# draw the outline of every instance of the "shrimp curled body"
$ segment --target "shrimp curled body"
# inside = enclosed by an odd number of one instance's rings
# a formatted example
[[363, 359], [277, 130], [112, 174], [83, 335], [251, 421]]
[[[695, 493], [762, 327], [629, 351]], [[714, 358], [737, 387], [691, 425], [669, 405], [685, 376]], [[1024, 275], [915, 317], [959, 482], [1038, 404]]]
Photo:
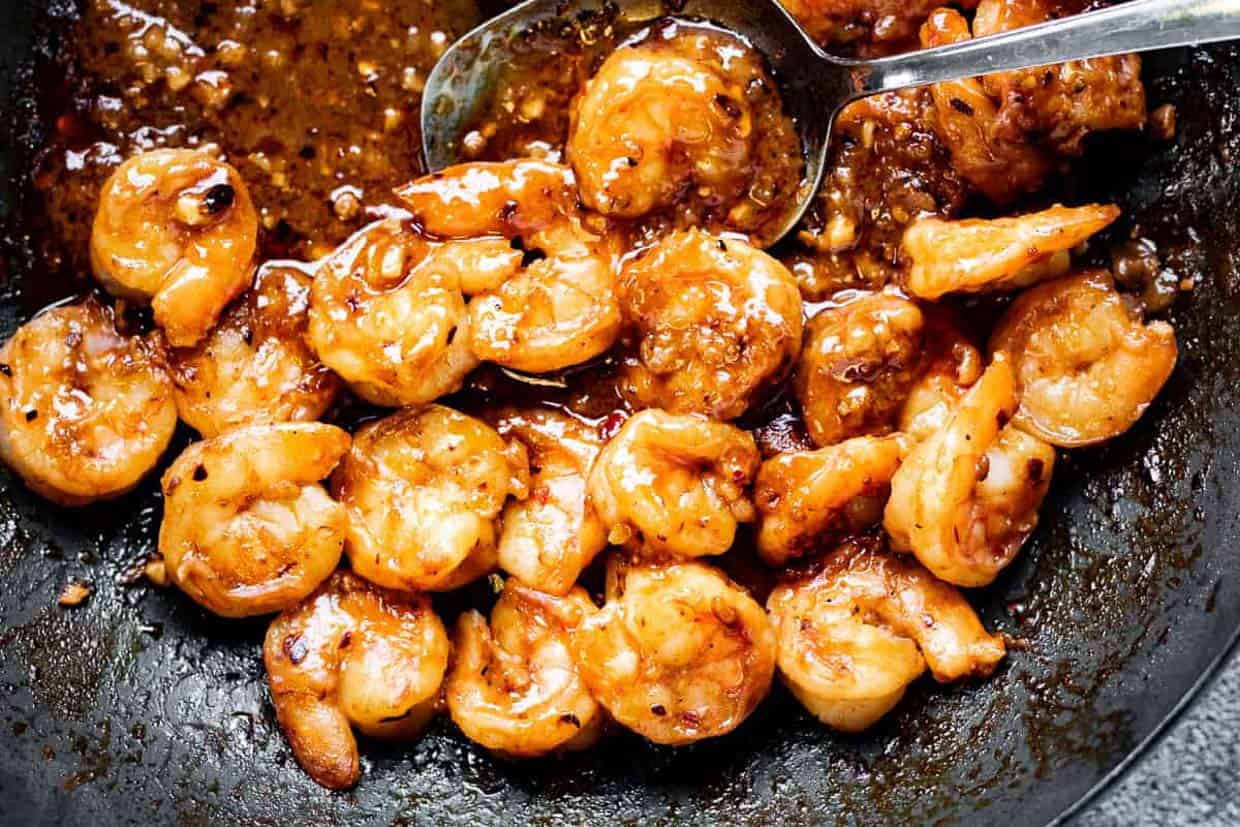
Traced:
[[153, 469], [170, 441], [177, 423], [173, 392], [160, 351], [145, 339], [126, 337], [117, 332], [111, 310], [90, 299], [82, 304], [49, 310], [23, 325], [0, 350], [0, 456], [34, 491], [60, 505], [77, 506], [125, 494]]
[[964, 396], [945, 426], [912, 449], [891, 481], [891, 495], [884, 513], [884, 524], [895, 550], [912, 552], [934, 575], [959, 586], [977, 587], [989, 584], [1008, 565], [1037, 524], [1037, 510], [1048, 489], [1055, 453], [1048, 444], [1004, 424], [1016, 408], [1012, 367], [1005, 361], [995, 361]]
[[630, 546], [646, 557], [691, 557], [722, 554], [732, 546], [739, 523], [753, 521], [754, 510], [745, 490], [758, 468], [759, 456], [753, 438], [743, 430], [696, 415], [676, 415], [649, 409], [633, 416], [604, 447], [590, 473], [588, 491], [613, 544]]
[[508, 266], [511, 250], [490, 245], [438, 244], [425, 240], [408, 221], [385, 219], [359, 231], [323, 260], [312, 285], [307, 338], [321, 361], [343, 378], [360, 397], [374, 404], [387, 406], [420, 405], [457, 390], [478, 361], [469, 348], [469, 314], [462, 286]]
[[90, 248], [93, 271], [109, 292], [124, 298], [151, 303], [155, 321], [174, 346], [193, 346], [208, 332], [228, 303], [245, 289], [250, 280], [257, 241], [258, 215], [242, 180], [234, 168], [198, 150], [170, 149], [143, 153], [124, 162], [105, 183], [92, 229]]
[[1107, 272], [1088, 272], [1038, 286], [1017, 298], [996, 326], [990, 342], [991, 351], [1007, 353], [1015, 370], [1020, 405], [1013, 422], [1029, 433], [1060, 447], [1076, 447], [1095, 444], [1126, 432], [1144, 413], [1173, 371], [1178, 353], [1173, 327], [1160, 321], [1143, 324], [1125, 304]]
[[292, 268], [273, 267], [261, 269], [251, 290], [230, 309], [208, 336], [192, 348], [173, 348], [168, 360], [175, 385], [177, 406], [181, 418], [207, 439], [240, 425], [317, 420], [333, 402], [340, 384], [338, 378], [318, 361], [305, 341], [311, 279]]
[[498, 432], [507, 439], [518, 439], [529, 452], [531, 471], [528, 498], [510, 499], [504, 510], [497, 552], [499, 566], [528, 586], [553, 595], [567, 595], [586, 566], [606, 545], [606, 531], [587, 495], [587, 475], [602, 445], [595, 430], [562, 413], [542, 409], [501, 411], [496, 418]]
[[553, 371], [587, 361], [609, 349], [619, 333], [620, 317], [615, 284], [616, 243], [605, 226], [593, 227], [579, 206], [573, 173], [567, 167], [533, 160], [461, 164], [412, 182], [397, 192], [424, 231], [443, 239], [471, 240], [496, 248], [495, 260], [502, 263], [465, 290], [474, 296], [469, 306], [470, 325], [465, 332], [468, 346], [477, 358], [517, 370], [536, 373]]
[[559, 750], [585, 748], [598, 737], [604, 716], [582, 681], [571, 648], [571, 631], [596, 610], [585, 591], [577, 587], [561, 598], [543, 594], [509, 579], [491, 614], [490, 626], [480, 613], [472, 611], [460, 616], [454, 640], [454, 661], [444, 687], [449, 713], [468, 738], [498, 753], [513, 757], [533, 757]]
[[349, 436], [341, 429], [316, 422], [247, 426], [187, 447], [162, 477], [165, 506], [158, 544], [171, 580], [197, 602], [220, 616], [240, 617], [280, 611], [307, 596], [335, 569], [342, 552], [347, 518], [343, 507], [329, 498], [319, 481], [327, 477], [349, 447]]
[[406, 740], [416, 737], [435, 713], [449, 654], [449, 641], [443, 625], [424, 596], [391, 592], [375, 586], [350, 573], [341, 570], [303, 602], [279, 615], [267, 630], [263, 652], [268, 681], [278, 720], [299, 763], [316, 782], [333, 790], [353, 787], [360, 775], [359, 756], [353, 728], [373, 737]]
[[971, 607], [956, 589], [938, 580], [916, 562], [884, 552], [862, 541], [853, 541], [820, 562], [816, 571], [775, 588], [766, 602], [775, 630], [779, 673], [792, 692], [815, 717], [834, 729], [852, 733], [867, 729], [899, 702], [908, 685], [928, 668], [939, 683], [990, 674], [1006, 652], [1002, 637], [987, 633]]
[[595, 697], [619, 723], [660, 744], [681, 745], [727, 733], [740, 724], [767, 694], [773, 676], [775, 656], [774, 636], [765, 612], [750, 596], [717, 570], [699, 563], [630, 568], [614, 561], [608, 576], [606, 606], [584, 621], [574, 634], [574, 648], [584, 679]]
[[505, 441], [485, 422], [436, 404], [419, 410], [406, 409], [360, 429], [351, 448], [333, 479], [332, 492], [348, 511], [350, 520], [346, 553], [355, 572], [377, 584], [405, 591], [454, 589], [492, 571], [496, 563], [497, 518], [510, 494], [523, 499], [528, 493], [528, 458], [522, 444]]
[[879, 522], [892, 477], [899, 467], [910, 441], [901, 434], [886, 437], [857, 437], [817, 451], [782, 453], [763, 463], [757, 476], [754, 496], [759, 515], [757, 545], [760, 555], [770, 565], [782, 565], [819, 547], [863, 530]]
[[700, 413], [724, 420], [736, 419], [787, 376], [800, 350], [802, 331], [802, 301], [795, 279], [778, 261], [747, 243], [695, 230], [671, 234], [625, 265], [621, 274], [622, 307], [627, 321], [636, 329], [635, 355], [626, 362], [621, 390], [636, 407], [659, 407], [674, 413]]

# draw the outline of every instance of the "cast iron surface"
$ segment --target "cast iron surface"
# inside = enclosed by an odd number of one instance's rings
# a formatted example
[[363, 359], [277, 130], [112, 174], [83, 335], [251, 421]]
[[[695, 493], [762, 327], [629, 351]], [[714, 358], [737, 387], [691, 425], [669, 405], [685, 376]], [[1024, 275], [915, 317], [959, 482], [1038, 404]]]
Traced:
[[[211, 618], [175, 592], [120, 585], [117, 578], [154, 545], [161, 505], [153, 482], [120, 501], [74, 512], [51, 507], [0, 474], [0, 820], [13, 823], [107, 824], [130, 823], [298, 824], [584, 822], [1044, 824], [1073, 804], [1151, 733], [1221, 653], [1240, 624], [1240, 249], [1240, 182], [1232, 158], [1240, 158], [1240, 51], [1224, 47], [1156, 56], [1146, 61], [1150, 98], [1179, 105], [1179, 137], [1169, 146], [1130, 136], [1105, 142], [1060, 194], [1066, 198], [1115, 197], [1126, 210], [1122, 233], [1135, 227], [1158, 243], [1166, 263], [1200, 283], [1172, 312], [1183, 354], [1168, 388], [1134, 431], [1104, 448], [1072, 453], [1060, 464], [1037, 536], [998, 584], [977, 596], [987, 623], [1027, 641], [991, 681], [947, 689], [920, 682], [897, 711], [864, 737], [839, 737], [814, 724], [781, 689], [732, 736], [676, 752], [617, 735], [586, 755], [523, 764], [502, 763], [466, 743], [444, 719], [415, 745], [364, 745], [364, 778], [354, 792], [331, 795], [298, 770], [273, 718], [258, 652], [264, 624]], [[0, 10], [0, 125], [6, 133], [0, 155], [16, 176], [41, 129], [21, 95], [32, 50], [42, 48], [37, 13], [20, 3]], [[10, 248], [0, 292], [0, 334], [7, 335], [25, 317], [24, 298], [36, 288], [40, 266], [23, 255], [19, 232]], [[76, 610], [54, 605], [60, 588], [70, 577], [90, 580], [95, 594]]]

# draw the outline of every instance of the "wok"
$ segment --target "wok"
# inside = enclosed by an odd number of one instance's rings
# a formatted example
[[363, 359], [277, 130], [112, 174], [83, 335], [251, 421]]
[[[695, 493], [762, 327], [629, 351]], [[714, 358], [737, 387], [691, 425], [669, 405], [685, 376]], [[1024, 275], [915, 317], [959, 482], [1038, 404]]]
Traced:
[[[337, 795], [319, 788], [296, 766], [269, 704], [259, 649], [265, 622], [219, 621], [176, 593], [120, 584], [123, 572], [154, 546], [161, 506], [153, 480], [120, 501], [73, 512], [51, 506], [0, 473], [0, 821], [15, 824], [638, 823], [852, 823], [1046, 824], [1079, 806], [1160, 730], [1230, 649], [1240, 626], [1240, 202], [1240, 106], [1240, 51], [1226, 46], [1153, 55], [1144, 64], [1150, 103], [1175, 102], [1179, 136], [1169, 145], [1132, 135], [1105, 137], [1056, 195], [1070, 200], [1115, 199], [1126, 211], [1117, 238], [1134, 229], [1157, 243], [1164, 262], [1198, 285], [1170, 311], [1182, 350], [1166, 390], [1134, 430], [1104, 447], [1072, 452], [1060, 465], [1036, 536], [994, 586], [974, 595], [987, 624], [1026, 641], [989, 681], [947, 688], [920, 681], [894, 713], [862, 737], [833, 734], [814, 722], [781, 688], [731, 736], [679, 750], [660, 748], [623, 734], [584, 754], [519, 764], [498, 761], [465, 741], [444, 718], [414, 745], [364, 745], [364, 778], [354, 791]], [[9, 214], [45, 127], [32, 115], [32, 73], [73, 14], [72, 6], [25, 1], [0, 9], [0, 195]], [[23, 252], [22, 228], [11, 226], [0, 292], [0, 334], [7, 336], [28, 314], [46, 271]], [[95, 593], [77, 610], [55, 606], [60, 587], [74, 576], [92, 581]]]

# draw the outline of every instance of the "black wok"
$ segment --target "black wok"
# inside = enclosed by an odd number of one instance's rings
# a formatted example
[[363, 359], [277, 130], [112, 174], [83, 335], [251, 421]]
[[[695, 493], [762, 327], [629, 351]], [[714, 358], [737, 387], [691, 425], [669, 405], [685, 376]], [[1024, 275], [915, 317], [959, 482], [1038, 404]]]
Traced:
[[[1165, 263], [1198, 285], [1171, 310], [1181, 346], [1181, 360], [1165, 392], [1133, 431], [1103, 448], [1073, 452], [1059, 466], [1038, 533], [1011, 568], [977, 598], [987, 623], [1027, 641], [990, 681], [946, 689], [923, 681], [877, 729], [859, 738], [834, 735], [815, 723], [780, 689], [734, 735], [685, 749], [662, 749], [623, 735], [584, 755], [515, 765], [498, 761], [469, 744], [443, 719], [419, 743], [403, 746], [365, 745], [363, 782], [352, 793], [332, 794], [316, 786], [297, 766], [273, 718], [258, 651], [265, 624], [213, 619], [176, 593], [122, 585], [122, 573], [153, 546], [159, 519], [158, 491], [152, 482], [118, 502], [75, 511], [54, 508], [0, 473], [0, 822], [77, 824], [580, 823], [648, 822], [1044, 824], [1077, 806], [1154, 734], [1231, 647], [1240, 622], [1240, 180], [1235, 159], [1240, 159], [1240, 50], [1223, 47], [1150, 56], [1145, 63], [1151, 102], [1178, 105], [1180, 134], [1169, 146], [1132, 135], [1099, 141], [1076, 179], [1061, 184], [1065, 199], [1116, 199], [1126, 211], [1117, 238], [1135, 228], [1157, 242]], [[72, 12], [10, 1], [0, 13], [0, 151], [3, 206], [10, 213], [43, 130], [28, 95], [33, 74]], [[10, 237], [0, 289], [0, 334], [6, 336], [26, 317], [44, 271], [25, 254], [19, 226]], [[60, 586], [73, 577], [91, 580], [95, 592], [83, 606], [69, 611], [55, 605]]]

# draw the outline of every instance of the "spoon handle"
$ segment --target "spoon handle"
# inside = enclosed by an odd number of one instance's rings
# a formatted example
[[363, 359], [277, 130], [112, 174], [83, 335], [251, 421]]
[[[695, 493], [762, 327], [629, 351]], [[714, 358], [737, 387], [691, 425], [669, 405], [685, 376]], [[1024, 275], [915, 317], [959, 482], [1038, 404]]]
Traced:
[[1119, 5], [971, 41], [894, 57], [851, 64], [857, 95], [917, 86], [995, 72], [1023, 69], [1123, 53], [1192, 45], [1240, 38], [1240, 0], [1132, 0]]

